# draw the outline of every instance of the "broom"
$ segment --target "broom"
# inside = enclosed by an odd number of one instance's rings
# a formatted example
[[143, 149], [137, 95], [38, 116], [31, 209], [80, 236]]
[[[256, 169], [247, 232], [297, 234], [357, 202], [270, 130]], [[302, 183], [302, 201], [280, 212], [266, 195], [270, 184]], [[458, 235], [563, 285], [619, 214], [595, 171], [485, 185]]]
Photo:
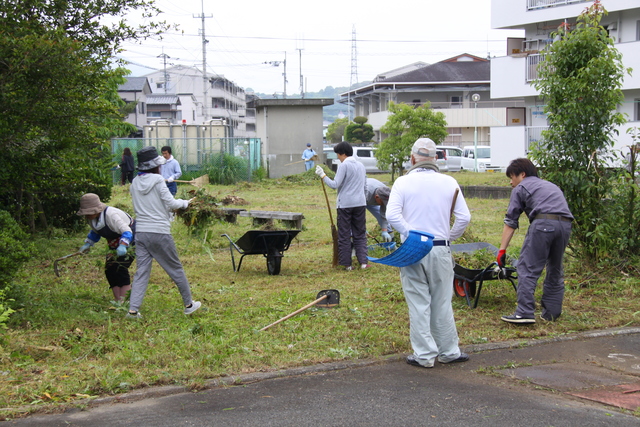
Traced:
[[209, 179], [208, 174], [204, 174], [206, 175], [201, 176], [190, 181], [180, 180], [174, 180], [174, 182], [187, 183], [197, 187], [201, 187], [209, 184]]
[[333, 243], [333, 256], [332, 265], [333, 267], [337, 266], [338, 262], [338, 237], [337, 230], [334, 224], [332, 216], [331, 209], [326, 190], [325, 184], [323, 179], [321, 178], [322, 186], [327, 204], [330, 219], [331, 223], [331, 231]]

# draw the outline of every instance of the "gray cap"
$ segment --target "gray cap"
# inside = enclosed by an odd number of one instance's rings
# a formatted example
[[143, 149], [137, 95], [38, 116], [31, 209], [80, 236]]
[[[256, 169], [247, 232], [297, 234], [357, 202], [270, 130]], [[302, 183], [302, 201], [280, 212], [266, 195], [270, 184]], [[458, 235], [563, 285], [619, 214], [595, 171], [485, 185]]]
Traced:
[[411, 153], [415, 156], [436, 158], [437, 154], [437, 150], [436, 145], [431, 139], [427, 138], [419, 138], [414, 144]]

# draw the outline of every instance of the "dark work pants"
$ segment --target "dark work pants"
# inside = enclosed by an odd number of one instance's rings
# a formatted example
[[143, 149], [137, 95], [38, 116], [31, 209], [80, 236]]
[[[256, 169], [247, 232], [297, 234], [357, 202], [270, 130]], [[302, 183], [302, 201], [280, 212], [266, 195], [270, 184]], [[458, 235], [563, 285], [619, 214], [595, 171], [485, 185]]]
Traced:
[[107, 254], [105, 265], [105, 274], [109, 284], [110, 288], [117, 287], [122, 287], [130, 285], [131, 281], [129, 272], [129, 268], [135, 258], [133, 255], [134, 251], [133, 246], [128, 249], [132, 253], [127, 253], [125, 256], [119, 257], [112, 253]]
[[173, 196], [175, 196], [177, 192], [177, 183], [175, 182], [166, 182], [166, 184], [170, 192]]
[[359, 264], [368, 264], [367, 255], [366, 224], [366, 206], [349, 208], [337, 208], [338, 244], [338, 252], [339, 264], [343, 266], [351, 266], [352, 262], [351, 257], [351, 238], [353, 238], [353, 243]]
[[537, 219], [532, 222], [527, 232], [517, 264], [518, 282], [517, 300], [518, 306], [514, 314], [528, 317], [534, 316], [535, 306], [535, 299], [534, 294], [538, 280], [544, 268], [546, 267], [546, 274], [543, 286], [543, 294], [541, 299], [542, 313], [544, 317], [554, 319], [561, 315], [564, 292], [563, 257], [571, 232], [571, 223], [559, 220]]

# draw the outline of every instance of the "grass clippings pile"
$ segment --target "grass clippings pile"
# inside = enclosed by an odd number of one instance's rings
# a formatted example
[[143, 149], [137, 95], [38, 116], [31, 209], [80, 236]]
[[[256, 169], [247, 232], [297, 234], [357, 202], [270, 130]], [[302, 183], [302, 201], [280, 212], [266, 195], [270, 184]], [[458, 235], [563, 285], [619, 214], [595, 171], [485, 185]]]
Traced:
[[177, 210], [176, 215], [180, 218], [186, 226], [195, 229], [202, 229], [209, 225], [213, 220], [225, 218], [225, 212], [219, 206], [217, 198], [209, 193], [203, 188], [198, 189], [188, 191], [189, 196], [192, 198], [187, 209], [181, 209]]

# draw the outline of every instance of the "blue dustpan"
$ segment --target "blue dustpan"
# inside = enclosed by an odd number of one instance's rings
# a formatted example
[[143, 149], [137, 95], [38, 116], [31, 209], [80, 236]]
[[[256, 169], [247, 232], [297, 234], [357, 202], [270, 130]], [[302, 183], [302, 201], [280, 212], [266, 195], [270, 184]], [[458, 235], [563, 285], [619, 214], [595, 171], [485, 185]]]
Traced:
[[430, 252], [433, 246], [434, 237], [432, 234], [416, 230], [411, 230], [408, 237], [399, 248], [390, 254], [382, 258], [376, 258], [368, 257], [368, 261], [397, 267], [403, 267], [417, 263], [419, 261]]
[[381, 248], [390, 252], [391, 252], [396, 249], [396, 243], [392, 241], [393, 242], [386, 242], [378, 243], [371, 245], [367, 246], [367, 247], [369, 251]]

